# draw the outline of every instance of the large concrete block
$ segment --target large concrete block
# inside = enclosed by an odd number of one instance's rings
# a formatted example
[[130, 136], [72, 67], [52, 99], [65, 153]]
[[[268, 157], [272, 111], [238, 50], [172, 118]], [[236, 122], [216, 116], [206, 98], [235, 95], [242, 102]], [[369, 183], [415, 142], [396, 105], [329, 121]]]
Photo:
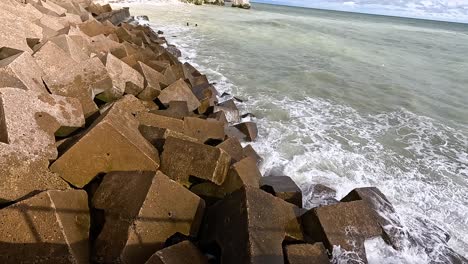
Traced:
[[228, 122], [232, 123], [236, 123], [241, 121], [239, 111], [233, 99], [230, 99], [230, 100], [220, 103], [216, 106], [214, 108], [214, 112], [218, 112], [220, 111], [224, 112]]
[[12, 145], [23, 150], [24, 152], [50, 159], [56, 159], [58, 154], [55, 145], [55, 136], [64, 136], [68, 135], [76, 129], [84, 126], [85, 122], [81, 106], [78, 100], [70, 98], [14, 88], [0, 88], [0, 142]]
[[42, 28], [31, 21], [30, 17], [24, 16], [25, 12], [24, 6], [18, 3], [16, 5], [10, 4], [8, 1], [0, 3], [0, 24], [2, 25], [0, 28], [0, 47], [8, 47], [32, 53], [32, 49], [28, 44], [28, 39], [42, 39], [43, 35]]
[[189, 180], [190, 176], [196, 177], [201, 179], [208, 180], [220, 186], [225, 180], [230, 164], [230, 156], [224, 151], [218, 148], [172, 137], [168, 137], [165, 142], [164, 149], [161, 160], [161, 171], [163, 172], [171, 178], [180, 182], [185, 185], [189, 185]]
[[300, 221], [301, 210], [293, 205], [271, 195], [257, 188], [249, 187], [243, 187], [208, 209], [202, 235], [202, 242], [208, 244], [216, 242], [222, 250], [221, 262], [226, 264], [231, 263], [284, 263], [283, 251], [282, 244], [285, 239], [295, 237], [298, 241], [303, 239]]
[[334, 205], [325, 206], [312, 209], [303, 215], [302, 219], [305, 233], [315, 241], [321, 241], [330, 252], [333, 250], [333, 246], [339, 246], [344, 250], [354, 252], [361, 261], [360, 263], [367, 263], [367, 261], [364, 243], [366, 239], [382, 235], [382, 230], [378, 222], [376, 214], [366, 203], [365, 201], [359, 200], [360, 201], [344, 202]]
[[167, 129], [177, 132], [182, 133], [184, 132], [184, 121], [178, 119], [160, 115], [151, 113], [139, 113], [136, 117], [139, 121], [141, 126], [142, 125], [143, 125]]
[[317, 243], [313, 244], [297, 244], [287, 245], [285, 248], [286, 259], [288, 264], [330, 264], [330, 260], [328, 258], [327, 252], [325, 248], [322, 243]]
[[198, 248], [189, 241], [184, 241], [177, 244], [163, 249], [153, 254], [146, 264], [208, 264], [208, 258], [201, 253]]
[[352, 191], [341, 200], [343, 202], [347, 202], [361, 200], [365, 201], [371, 209], [372, 208], [376, 213], [377, 219], [384, 232], [384, 239], [396, 249], [402, 249], [404, 240], [407, 237], [400, 219], [394, 207], [384, 194], [376, 187], [366, 187], [364, 188], [357, 188]]
[[163, 110], [159, 110], [151, 111], [153, 113], [170, 117], [174, 118], [183, 119], [183, 118], [191, 115], [191, 114], [188, 109], [186, 101], [171, 101], [168, 108]]
[[258, 135], [258, 131], [256, 123], [252, 122], [245, 122], [241, 123], [234, 126], [241, 131], [246, 137], [247, 140], [251, 141], [255, 141]]
[[0, 249], [0, 263], [89, 263], [89, 247], [88, 242], [90, 221], [87, 196], [86, 191], [74, 190], [66, 191], [47, 191], [0, 210]]
[[155, 148], [142, 136], [138, 130], [138, 121], [131, 115], [112, 106], [109, 110], [93, 123], [91, 127], [61, 156], [50, 166], [51, 171], [58, 173], [64, 179], [73, 185], [80, 188], [86, 185], [96, 176], [100, 173], [105, 173], [113, 171], [126, 171], [141, 170], [156, 171], [159, 166], [159, 157]]
[[231, 157], [232, 159], [232, 163], [238, 162], [239, 161], [245, 157], [242, 146], [240, 142], [237, 138], [230, 138], [217, 145], [217, 147], [222, 149], [228, 153]]
[[85, 61], [89, 59], [88, 52], [87, 48], [81, 46], [74, 41], [70, 36], [66, 35], [61, 35], [54, 37], [48, 40], [54, 43], [68, 54], [71, 58], [77, 62]]
[[191, 188], [191, 191], [202, 197], [205, 197], [216, 200], [217, 199], [221, 199], [239, 189], [245, 186], [253, 187], [258, 188], [260, 179], [262, 176], [258, 168], [255, 160], [251, 157], [247, 157], [238, 162], [234, 163], [231, 167], [225, 180], [220, 187], [210, 182], [201, 183], [196, 185]]
[[47, 93], [47, 91], [43, 83], [42, 78], [43, 73], [41, 68], [37, 64], [35, 60], [33, 59], [29, 53], [20, 51], [20, 52], [12, 56], [5, 58], [0, 58], [0, 87], [11, 87], [18, 88], [40, 92]]
[[110, 34], [114, 32], [114, 28], [110, 26], [104, 24], [96, 20], [90, 20], [78, 25], [78, 26], [81, 31], [90, 37], [93, 37], [101, 34], [106, 35]]
[[52, 173], [48, 170], [49, 162], [47, 158], [37, 156], [27, 153], [19, 147], [6, 144], [0, 142], [0, 204], [2, 204], [14, 201], [36, 192], [47, 190], [62, 190], [69, 189], [69, 185], [57, 175]]
[[139, 99], [146, 100], [152, 101], [158, 97], [161, 92], [161, 83], [164, 82], [165, 77], [163, 75], [152, 68], [141, 62], [138, 62], [138, 66], [136, 68], [144, 77], [145, 82], [144, 83], [144, 88], [141, 93], [137, 94]]
[[106, 68], [99, 59], [95, 57], [78, 63], [63, 50], [53, 42], [47, 41], [33, 56], [39, 65], [44, 71], [45, 75], [43, 78], [49, 90], [54, 94], [76, 98], [80, 100], [86, 118], [98, 111], [97, 107], [93, 100], [95, 94], [99, 94], [112, 89], [112, 81], [107, 72]]
[[292, 203], [301, 208], [302, 208], [302, 194], [301, 190], [291, 178], [287, 176], [269, 176], [267, 177], [262, 177], [260, 181], [260, 185], [262, 189], [288, 202]]
[[158, 98], [163, 104], [167, 104], [172, 101], [186, 101], [189, 111], [192, 111], [196, 109], [200, 106], [200, 103], [196, 96], [193, 93], [188, 85], [181, 78], [179, 80], [173, 83], [162, 91]]
[[193, 117], [185, 117], [183, 122], [184, 124], [184, 133], [190, 137], [197, 138], [199, 142], [204, 143], [210, 140], [217, 140], [221, 141], [225, 139], [224, 124], [225, 123], [214, 120], [210, 120]]
[[108, 95], [103, 95], [110, 100], [121, 97], [124, 93], [131, 94], [137, 96], [144, 88], [144, 77], [137, 71], [113, 55], [109, 53], [107, 56], [106, 64], [106, 68], [112, 80], [114, 88], [112, 93]]
[[177, 232], [189, 236], [196, 236], [203, 216], [204, 201], [159, 171], [155, 172], [115, 172], [107, 174], [93, 197], [92, 203], [95, 208], [104, 210], [105, 216], [105, 224], [94, 245], [94, 260], [101, 263], [145, 263], [155, 251], [161, 250], [164, 246], [164, 242], [171, 236]]

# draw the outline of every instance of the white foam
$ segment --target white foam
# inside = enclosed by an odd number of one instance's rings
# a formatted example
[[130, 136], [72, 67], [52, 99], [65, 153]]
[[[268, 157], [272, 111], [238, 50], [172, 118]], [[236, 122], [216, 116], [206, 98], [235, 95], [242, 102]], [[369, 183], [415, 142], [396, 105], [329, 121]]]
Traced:
[[[203, 36], [194, 33], [190, 27], [150, 24], [164, 31], [169, 42], [178, 46], [182, 53], [182, 60], [190, 62], [213, 81], [220, 92], [236, 92], [247, 101], [239, 107], [245, 112], [254, 111], [260, 118], [256, 120], [259, 126], [260, 136], [254, 147], [265, 159], [261, 169], [263, 175], [271, 172], [289, 174], [304, 192], [304, 204], [308, 206], [312, 186], [319, 183], [335, 188], [338, 200], [356, 187], [376, 186], [386, 195], [396, 208], [404, 228], [416, 239], [432, 245], [432, 251], [407, 242], [402, 251], [396, 251], [379, 239], [374, 239], [366, 242], [369, 263], [426, 263], [430, 260], [441, 259], [446, 247], [441, 240], [443, 233], [436, 225], [452, 235], [449, 245], [462, 254], [468, 252], [468, 204], [459, 201], [468, 201], [468, 138], [463, 134], [432, 119], [414, 114], [404, 109], [387, 113], [363, 114], [347, 106], [316, 98], [305, 98], [301, 100], [291, 100], [286, 96], [280, 100], [267, 94], [253, 97], [246, 88], [235, 86], [221, 71], [223, 62], [212, 56], [201, 60], [197, 55], [197, 50], [203, 41]], [[344, 252], [337, 248], [334, 263], [344, 263], [353, 254]], [[434, 225], [423, 224], [433, 221]]]

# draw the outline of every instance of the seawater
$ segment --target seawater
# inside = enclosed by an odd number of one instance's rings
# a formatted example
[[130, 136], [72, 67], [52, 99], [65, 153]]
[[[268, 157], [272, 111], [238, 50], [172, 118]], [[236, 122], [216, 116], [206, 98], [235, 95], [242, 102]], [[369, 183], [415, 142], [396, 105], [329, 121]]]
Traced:
[[[151, 27], [163, 30], [169, 42], [181, 48], [184, 60], [194, 64], [213, 81], [220, 92], [228, 92], [246, 100], [240, 106], [242, 111], [255, 113], [260, 133], [259, 140], [252, 145], [265, 159], [261, 169], [264, 175], [282, 174], [291, 176], [303, 191], [306, 206], [312, 206], [309, 200], [313, 185], [320, 183], [336, 188], [338, 200], [356, 187], [376, 186], [390, 199], [399, 214], [405, 229], [414, 237], [428, 242], [428, 250], [410, 243], [401, 251], [395, 251], [378, 238], [365, 243], [370, 263], [449, 263], [442, 257], [445, 246], [441, 241], [445, 231], [451, 236], [448, 246], [468, 258], [468, 25], [327, 11], [253, 3], [252, 10], [213, 6], [196, 6], [170, 1], [141, 1], [130, 5], [133, 15], [149, 15]], [[346, 263], [347, 254], [343, 252], [333, 262]]]

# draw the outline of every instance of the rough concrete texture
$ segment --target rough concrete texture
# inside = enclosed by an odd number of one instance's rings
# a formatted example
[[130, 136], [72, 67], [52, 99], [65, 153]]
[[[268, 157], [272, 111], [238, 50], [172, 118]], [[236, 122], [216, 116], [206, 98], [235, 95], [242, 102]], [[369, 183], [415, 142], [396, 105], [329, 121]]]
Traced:
[[176, 101], [181, 100], [186, 101], [189, 111], [192, 111], [196, 109], [201, 105], [197, 98], [193, 93], [188, 85], [186, 84], [184, 80], [180, 79], [176, 81], [162, 91], [158, 98], [163, 104], [167, 104], [171, 101]]
[[162, 249], [165, 241], [176, 232], [186, 235], [197, 236], [204, 209], [204, 202], [198, 197], [159, 171], [157, 172], [116, 172], [107, 174], [95, 194], [92, 201], [93, 206], [105, 211], [105, 224], [95, 243], [94, 250], [94, 259], [102, 262], [145, 263], [155, 251]]
[[109, 53], [107, 56], [106, 64], [106, 68], [112, 80], [113, 84], [113, 92], [107, 97], [110, 99], [115, 99], [121, 97], [125, 93], [129, 94], [138, 95], [144, 88], [144, 77], [137, 71], [116, 57]]
[[164, 149], [161, 160], [161, 170], [172, 179], [176, 180], [185, 185], [190, 185], [189, 181], [191, 176], [210, 181], [220, 186], [225, 180], [229, 167], [231, 158], [226, 152], [221, 149], [173, 137], [168, 137], [165, 142]]
[[89, 183], [96, 176], [100, 173], [105, 173], [113, 171], [126, 171], [141, 170], [156, 171], [159, 166], [159, 156], [155, 148], [142, 136], [138, 130], [138, 122], [132, 115], [112, 106], [108, 111], [92, 124], [90, 128], [61, 156], [51, 165], [50, 169], [58, 174], [68, 182], [77, 187], [82, 187]]
[[43, 73], [41, 68], [37, 64], [35, 60], [34, 60], [28, 52], [18, 51], [19, 53], [9, 57], [4, 58], [0, 58], [0, 87], [9, 87], [18, 88], [45, 93], [48, 93], [43, 83], [42, 78]]
[[326, 250], [322, 243], [316, 243], [314, 244], [297, 244], [287, 245], [285, 248], [286, 259], [288, 264], [330, 264]]
[[55, 136], [64, 136], [68, 135], [76, 129], [84, 126], [84, 118], [80, 103], [77, 99], [42, 93], [14, 88], [0, 88], [0, 141], [20, 149], [27, 153], [51, 159], [56, 159], [58, 154], [55, 145]]
[[88, 263], [89, 255], [88, 235], [90, 223], [87, 195], [85, 191], [77, 190], [69, 190], [65, 191], [47, 191], [0, 210], [0, 251], [0, 263]]
[[197, 247], [196, 247], [189, 241], [184, 241], [177, 244], [163, 249], [153, 254], [146, 264], [209, 264], [207, 257], [202, 254]]

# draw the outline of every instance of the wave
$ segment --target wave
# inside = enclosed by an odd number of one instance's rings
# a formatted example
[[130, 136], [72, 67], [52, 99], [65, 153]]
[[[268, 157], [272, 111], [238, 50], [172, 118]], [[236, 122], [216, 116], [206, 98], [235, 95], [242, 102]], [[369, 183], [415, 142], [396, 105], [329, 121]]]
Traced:
[[[199, 57], [197, 52], [206, 37], [192, 31], [191, 27], [151, 24], [154, 28], [163, 30], [169, 42], [178, 46], [182, 52], [182, 60], [190, 62], [208, 76], [220, 92], [236, 93], [247, 100], [238, 107], [245, 112], [253, 112], [261, 118], [256, 119], [260, 133], [259, 140], [252, 145], [265, 159], [261, 169], [262, 174], [283, 174], [291, 176], [304, 192], [304, 205], [312, 207], [311, 192], [315, 184], [323, 184], [335, 188], [337, 193], [335, 198], [339, 199], [356, 187], [375, 186], [382, 190], [393, 204], [400, 216], [402, 224], [411, 236], [402, 251], [395, 251], [380, 239], [366, 241], [366, 247], [369, 263], [428, 263], [432, 261], [447, 263], [444, 258], [449, 246], [460, 252], [468, 252], [468, 205], [459, 202], [468, 200], [468, 136], [433, 119], [415, 114], [403, 108], [395, 111], [375, 114], [362, 113], [350, 107], [319, 98], [306, 97], [300, 100], [292, 100], [286, 96], [280, 100], [270, 94], [251, 95], [248, 90], [233, 84], [222, 72], [223, 63], [213, 54]], [[334, 263], [345, 263], [353, 255], [336, 248]], [[444, 241], [446, 233], [452, 237], [447, 246]], [[424, 245], [413, 241], [425, 241]]]

